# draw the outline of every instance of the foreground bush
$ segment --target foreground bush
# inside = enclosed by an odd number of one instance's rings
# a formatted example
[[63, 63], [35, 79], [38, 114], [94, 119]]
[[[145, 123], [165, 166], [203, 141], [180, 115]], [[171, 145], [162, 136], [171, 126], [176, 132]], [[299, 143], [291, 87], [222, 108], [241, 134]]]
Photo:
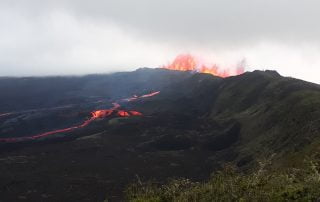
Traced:
[[165, 202], [174, 201], [178, 202], [191, 201], [273, 201], [316, 201], [320, 199], [320, 176], [318, 166], [312, 162], [308, 169], [289, 169], [281, 171], [267, 171], [262, 168], [250, 174], [237, 173], [233, 166], [226, 166], [222, 171], [215, 173], [209, 181], [204, 183], [196, 183], [186, 179], [172, 180], [167, 185], [160, 185], [152, 182], [144, 183], [139, 182], [128, 187], [126, 192], [128, 201], [139, 202]]

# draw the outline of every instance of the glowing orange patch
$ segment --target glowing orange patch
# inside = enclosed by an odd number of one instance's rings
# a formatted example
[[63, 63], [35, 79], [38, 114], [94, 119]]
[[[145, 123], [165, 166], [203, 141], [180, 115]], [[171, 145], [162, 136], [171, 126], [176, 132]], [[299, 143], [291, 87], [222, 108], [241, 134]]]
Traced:
[[244, 73], [244, 66], [245, 61], [243, 61], [236, 67], [234, 71], [233, 71], [229, 68], [221, 68], [216, 64], [210, 65], [206, 64], [199, 59], [189, 54], [181, 54], [176, 57], [173, 61], [173, 62], [167, 65], [163, 66], [163, 68], [172, 70], [187, 71], [194, 71], [202, 73], [206, 73], [225, 78], [226, 77], [238, 75]]

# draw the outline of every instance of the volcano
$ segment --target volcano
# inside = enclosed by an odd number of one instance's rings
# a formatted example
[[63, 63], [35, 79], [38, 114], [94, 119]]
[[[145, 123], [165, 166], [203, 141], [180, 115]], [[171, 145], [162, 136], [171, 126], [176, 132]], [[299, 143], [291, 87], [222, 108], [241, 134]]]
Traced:
[[[320, 85], [292, 78], [283, 77], [274, 70], [245, 72], [241, 65], [232, 70], [225, 71], [217, 66], [204, 64], [205, 68], [194, 57], [182, 56], [168, 66], [156, 69], [142, 68], [132, 72], [122, 72], [104, 75], [90, 75], [79, 77], [52, 77], [0, 78], [0, 164], [0, 201], [105, 201], [124, 201], [124, 190], [130, 182], [154, 180], [160, 183], [164, 182], [169, 178], [186, 178], [197, 181], [205, 180], [226, 163], [232, 163], [245, 172], [250, 170], [262, 159], [271, 155], [277, 160], [274, 169], [281, 169], [291, 163], [298, 164], [304, 161], [305, 156], [318, 158], [320, 127]], [[209, 73], [205, 73], [207, 68], [211, 69]]]

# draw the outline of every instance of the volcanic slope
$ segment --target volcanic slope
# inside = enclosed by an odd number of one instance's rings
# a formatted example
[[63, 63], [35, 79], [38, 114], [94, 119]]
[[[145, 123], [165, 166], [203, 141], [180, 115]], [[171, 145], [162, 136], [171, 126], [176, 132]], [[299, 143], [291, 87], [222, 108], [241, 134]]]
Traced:
[[[114, 79], [120, 86], [118, 91], [110, 97], [121, 97], [130, 93], [125, 90], [129, 80], [134, 87], [131, 95], [153, 90], [160, 91], [159, 95], [128, 103], [125, 108], [141, 112], [144, 116], [132, 117], [111, 117], [97, 121], [88, 129], [72, 134], [64, 134], [67, 140], [62, 137], [47, 141], [36, 141], [17, 148], [10, 145], [2, 145], [0, 176], [0, 196], [3, 201], [15, 201], [19, 200], [32, 201], [102, 201], [106, 198], [112, 201], [122, 200], [123, 190], [127, 184], [137, 179], [142, 180], [154, 179], [161, 182], [170, 177], [185, 177], [197, 180], [204, 180], [216, 169], [227, 162], [232, 162], [242, 169], [251, 168], [259, 159], [273, 156], [279, 166], [290, 163], [298, 163], [304, 160], [302, 155], [312, 155], [319, 145], [320, 125], [320, 86], [296, 79], [283, 77], [274, 71], [260, 71], [248, 72], [241, 75], [222, 79], [211, 75], [158, 69], [141, 69], [131, 73], [125, 73], [127, 78], [123, 80]], [[92, 83], [90, 93], [94, 90], [111, 95], [107, 90], [102, 92], [103, 84]], [[136, 74], [146, 75], [144, 82], [140, 82]], [[296, 160], [288, 163], [288, 158]]]
[[169, 85], [180, 81], [191, 76], [191, 73], [172, 72], [161, 69], [153, 70], [144, 68], [133, 72], [126, 72], [103, 75], [94, 75], [74, 77], [50, 77], [6, 78], [0, 78], [0, 92], [1, 96], [0, 103], [0, 142], [9, 138], [29, 139], [27, 137], [43, 134], [53, 131], [60, 131], [67, 128], [76, 128], [91, 118], [91, 112], [112, 108], [114, 102], [129, 102], [122, 99], [138, 95], [142, 96], [156, 91], [154, 89], [161, 89]]

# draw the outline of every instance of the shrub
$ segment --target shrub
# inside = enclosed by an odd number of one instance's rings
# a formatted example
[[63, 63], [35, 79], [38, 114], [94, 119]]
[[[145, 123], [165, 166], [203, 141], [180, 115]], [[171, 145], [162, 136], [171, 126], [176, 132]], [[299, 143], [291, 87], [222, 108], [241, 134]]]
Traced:
[[126, 193], [128, 201], [139, 202], [149, 201], [154, 202], [165, 202], [174, 201], [178, 202], [199, 201], [266, 201], [317, 201], [320, 197], [320, 177], [318, 165], [310, 160], [310, 166], [306, 169], [296, 169], [292, 168], [280, 171], [268, 171], [262, 166], [253, 172], [246, 174], [237, 171], [233, 166], [227, 165], [220, 171], [214, 174], [207, 182], [201, 183], [193, 182], [187, 179], [170, 180], [166, 185], [162, 185], [152, 182], [143, 183], [139, 182], [131, 185], [127, 188]]

